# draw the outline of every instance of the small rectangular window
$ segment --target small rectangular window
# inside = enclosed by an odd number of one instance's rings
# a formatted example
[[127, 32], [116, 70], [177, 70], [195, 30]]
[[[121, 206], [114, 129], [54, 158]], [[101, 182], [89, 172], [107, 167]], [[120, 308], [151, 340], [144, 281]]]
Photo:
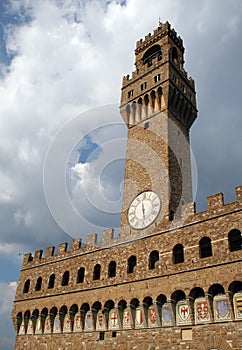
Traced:
[[131, 91], [128, 91], [128, 98], [131, 98], [133, 95], [133, 90], [129, 90]]
[[112, 331], [112, 337], [115, 338], [116, 338], [117, 334], [115, 330], [113, 333]]
[[182, 91], [184, 91], [185, 87], [183, 83], [181, 83], [180, 86]]
[[104, 332], [100, 332], [99, 336], [99, 340], [102, 340], [100, 341], [104, 340], [105, 334]]
[[144, 81], [141, 85], [141, 91], [145, 90], [147, 85], [146, 81], [145, 83]]
[[155, 83], [159, 82], [160, 80], [160, 74], [157, 74], [154, 78]]
[[147, 67], [148, 65], [148, 67], [152, 66], [152, 60], [148, 61]]

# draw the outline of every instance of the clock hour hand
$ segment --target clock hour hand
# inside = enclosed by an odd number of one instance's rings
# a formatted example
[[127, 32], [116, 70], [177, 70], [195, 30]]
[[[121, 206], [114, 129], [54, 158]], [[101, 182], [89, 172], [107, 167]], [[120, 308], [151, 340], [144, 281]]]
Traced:
[[142, 203], [142, 207], [143, 217], [145, 220], [145, 210], [144, 203]]

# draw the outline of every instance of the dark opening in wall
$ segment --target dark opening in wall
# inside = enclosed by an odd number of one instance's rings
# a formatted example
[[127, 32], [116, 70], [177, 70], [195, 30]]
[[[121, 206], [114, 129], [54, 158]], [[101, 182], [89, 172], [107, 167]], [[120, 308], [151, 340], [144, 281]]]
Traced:
[[134, 271], [134, 269], [136, 265], [136, 256], [131, 256], [130, 258], [129, 256], [128, 263], [127, 271], [128, 275], [129, 273], [133, 273]]
[[77, 283], [83, 283], [84, 281], [85, 272], [85, 268], [81, 267], [82, 268], [79, 268], [77, 276]]
[[69, 283], [69, 271], [66, 271], [63, 275], [62, 282], [62, 286], [67, 286]]
[[105, 337], [105, 333], [104, 332], [100, 332], [99, 335], [99, 340], [103, 341]]
[[108, 277], [115, 277], [116, 275], [116, 263], [115, 261], [111, 261], [109, 265], [108, 272]]
[[176, 264], [184, 262], [184, 249], [182, 245], [181, 244], [177, 244], [173, 249], [173, 263]]
[[100, 278], [101, 268], [100, 264], [96, 264], [94, 267], [93, 276], [93, 280], [99, 280]]
[[49, 277], [48, 288], [49, 289], [50, 289], [54, 288], [55, 278], [55, 274], [53, 274]]
[[241, 250], [242, 248], [242, 238], [240, 230], [234, 229], [230, 231], [228, 235], [229, 245], [229, 249], [232, 253], [234, 251]]
[[153, 269], [155, 268], [155, 264], [159, 259], [159, 252], [155, 250], [156, 251], [152, 251], [149, 256], [149, 269]]
[[30, 279], [26, 280], [24, 285], [23, 292], [24, 293], [28, 293], [29, 291], [30, 284], [30, 280], [28, 280]]
[[39, 277], [36, 282], [35, 291], [40, 291], [41, 289], [42, 281], [42, 277]]
[[204, 237], [200, 240], [199, 244], [200, 256], [200, 258], [204, 258], [212, 256], [212, 250], [211, 239], [208, 237]]

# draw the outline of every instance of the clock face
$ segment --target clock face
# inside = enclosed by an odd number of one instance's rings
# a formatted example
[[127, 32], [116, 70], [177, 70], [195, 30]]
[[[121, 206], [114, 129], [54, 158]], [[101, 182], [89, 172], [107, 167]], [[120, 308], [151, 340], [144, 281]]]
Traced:
[[139, 194], [132, 202], [128, 211], [128, 219], [130, 226], [136, 229], [143, 229], [147, 227], [154, 222], [157, 217], [159, 213], [161, 204], [159, 197], [155, 192], [151, 191], [146, 191]]

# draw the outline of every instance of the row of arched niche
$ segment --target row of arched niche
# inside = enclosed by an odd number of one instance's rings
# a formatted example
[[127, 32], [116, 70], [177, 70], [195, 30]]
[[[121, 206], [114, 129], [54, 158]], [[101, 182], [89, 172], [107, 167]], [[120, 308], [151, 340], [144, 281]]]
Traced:
[[90, 305], [87, 303], [83, 303], [80, 308], [75, 304], [69, 308], [65, 305], [59, 308], [53, 306], [49, 311], [46, 307], [40, 311], [36, 308], [31, 314], [29, 310], [17, 313], [17, 331], [18, 335], [24, 335], [80, 332], [104, 331], [108, 330], [131, 329], [161, 327], [168, 327], [186, 325], [194, 325], [204, 324], [212, 322], [231, 322], [235, 320], [242, 320], [242, 281], [235, 281], [230, 284], [228, 291], [226, 293], [222, 284], [215, 284], [211, 285], [206, 295], [202, 288], [198, 287], [192, 289], [187, 297], [183, 290], [176, 290], [169, 299], [161, 293], [155, 300], [148, 296], [141, 301], [135, 298], [128, 303], [124, 300], [120, 300], [116, 305], [113, 300], [106, 301], [103, 305], [99, 300]]
[[165, 107], [165, 103], [161, 88], [160, 86], [157, 90], [153, 89], [150, 93], [145, 94], [144, 98], [140, 97], [137, 101], [133, 101], [132, 103], [128, 103], [125, 108], [126, 115], [126, 119], [129, 125], [137, 124], [138, 123], [142, 121], [147, 119], [156, 113], [160, 111]]

